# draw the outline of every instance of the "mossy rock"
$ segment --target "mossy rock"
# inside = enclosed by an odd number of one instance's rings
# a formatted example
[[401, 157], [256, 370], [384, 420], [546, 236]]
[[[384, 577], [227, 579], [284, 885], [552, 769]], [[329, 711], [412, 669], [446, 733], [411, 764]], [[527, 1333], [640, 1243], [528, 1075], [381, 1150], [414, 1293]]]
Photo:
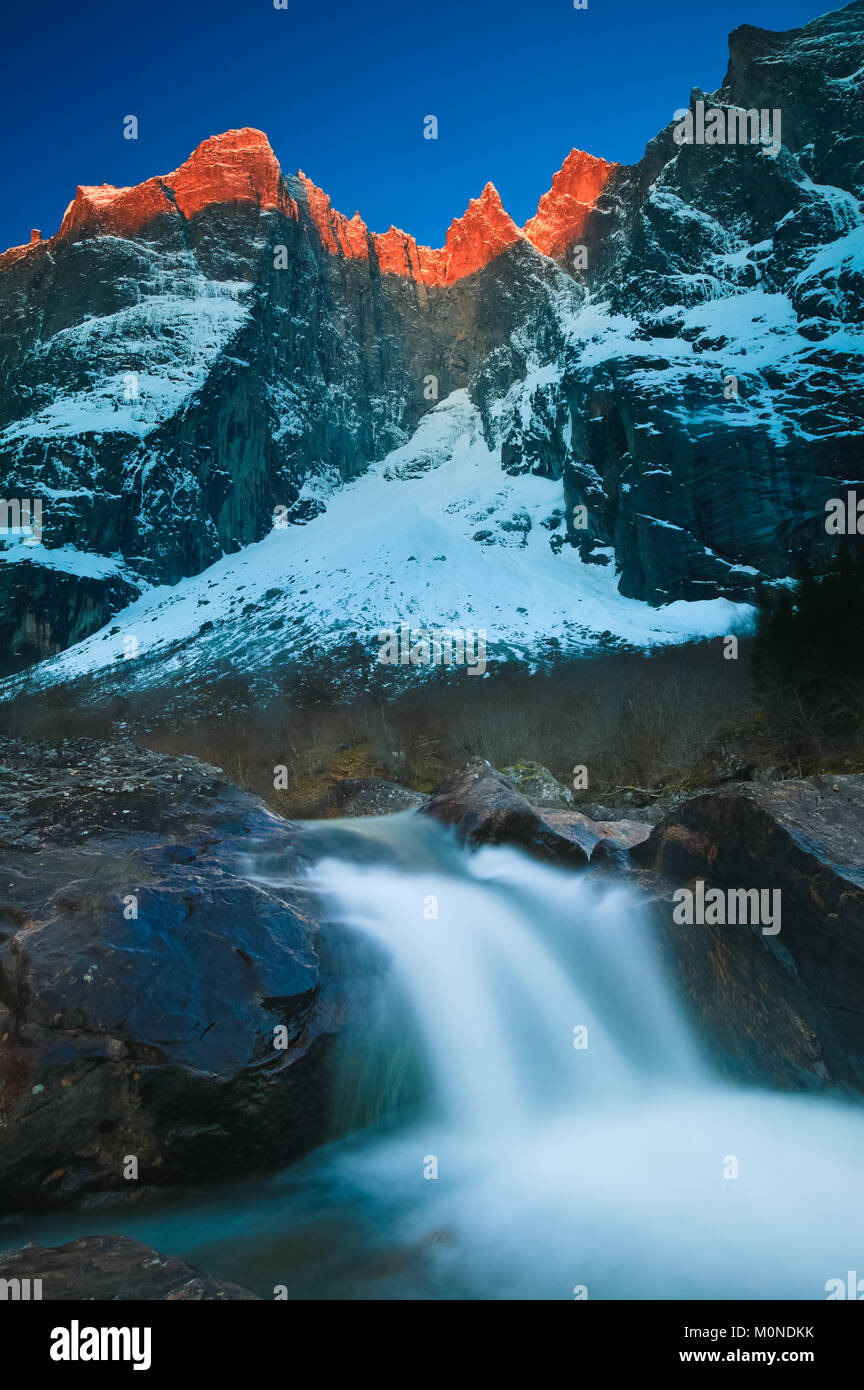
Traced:
[[555, 778], [548, 768], [536, 762], [528, 760], [518, 762], [501, 770], [514, 785], [534, 806], [563, 809], [573, 806], [572, 791]]

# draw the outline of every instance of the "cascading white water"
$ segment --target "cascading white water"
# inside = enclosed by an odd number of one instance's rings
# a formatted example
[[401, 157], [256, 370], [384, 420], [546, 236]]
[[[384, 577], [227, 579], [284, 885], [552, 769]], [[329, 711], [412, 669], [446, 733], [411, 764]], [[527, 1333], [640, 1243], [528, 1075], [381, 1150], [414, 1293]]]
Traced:
[[[277, 1286], [292, 1299], [571, 1299], [690, 1298], [825, 1299], [827, 1281], [864, 1277], [864, 1214], [859, 1193], [864, 1147], [864, 1109], [859, 1104], [733, 1088], [716, 1080], [679, 1014], [636, 903], [623, 891], [595, 889], [578, 875], [546, 867], [508, 849], [461, 850], [441, 828], [423, 818], [402, 815], [309, 828], [328, 849], [311, 877], [338, 935], [372, 941], [391, 958], [388, 985], [400, 1006], [383, 1014], [362, 1043], [374, 1053], [414, 1048], [418, 1034], [431, 1090], [424, 1104], [398, 1105], [390, 1120], [342, 1138], [271, 1178], [214, 1192], [176, 1193], [155, 1209], [129, 1209], [123, 1216], [123, 1232], [271, 1299]], [[3, 1226], [11, 1245], [33, 1240], [50, 1245], [117, 1227], [117, 1213], [93, 1211]], [[381, 1084], [381, 1068], [358, 1071], [349, 1057], [348, 1083]], [[587, 1048], [573, 1048], [574, 1028], [587, 1025]], [[279, 881], [272, 863], [257, 869], [265, 882]], [[400, 1100], [386, 1076], [381, 1097]]]
[[[418, 1023], [438, 1104], [418, 1126], [333, 1147], [325, 1160], [332, 1181], [351, 1189], [359, 1210], [375, 1214], [388, 1240], [426, 1254], [401, 1296], [568, 1298], [578, 1286], [595, 1298], [661, 1297], [826, 1298], [825, 1282], [864, 1265], [864, 1218], [856, 1190], [864, 1148], [864, 1111], [859, 1105], [732, 1088], [715, 1078], [673, 999], [639, 906], [624, 890], [599, 889], [577, 875], [540, 864], [509, 848], [460, 851], [441, 829], [405, 815], [342, 826], [390, 845], [394, 862], [362, 863], [330, 856], [318, 865], [314, 880], [333, 920], [371, 936], [385, 947]], [[587, 1047], [574, 1048], [574, 1028], [587, 1027]]]
[[[601, 893], [574, 874], [542, 866], [511, 849], [483, 849], [472, 856], [449, 848], [438, 866], [416, 875], [385, 863], [367, 864], [332, 858], [321, 861], [313, 877], [331, 921], [369, 933], [391, 953], [393, 976], [406, 990], [422, 1035], [436, 1094], [446, 1118], [462, 1132], [516, 1127], [580, 1102], [618, 1102], [648, 1086], [697, 1078], [701, 1070], [693, 1044], [674, 1006], [634, 901], [624, 891]], [[402, 843], [413, 838], [426, 852], [445, 836], [438, 827], [393, 816], [389, 829]]]

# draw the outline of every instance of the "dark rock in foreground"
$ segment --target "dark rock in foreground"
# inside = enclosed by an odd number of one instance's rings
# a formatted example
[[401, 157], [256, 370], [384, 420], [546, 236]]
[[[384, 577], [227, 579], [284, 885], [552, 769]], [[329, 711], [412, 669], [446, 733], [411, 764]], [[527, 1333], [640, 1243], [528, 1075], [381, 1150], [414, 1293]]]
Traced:
[[[767, 783], [751, 782], [733, 785], [688, 800], [657, 825], [648, 839], [631, 851], [632, 859], [653, 872], [643, 876], [662, 917], [664, 940], [691, 1007], [712, 1041], [712, 1050], [726, 1070], [788, 1087], [838, 1083], [864, 1090], [864, 776], [840, 775]], [[675, 925], [669, 883], [691, 886], [700, 877], [707, 888], [780, 890], [781, 920], [778, 934], [764, 934], [759, 925]]]
[[328, 808], [345, 817], [359, 817], [394, 813], [423, 806], [429, 799], [428, 795], [403, 787], [396, 783], [375, 778], [344, 778], [330, 788], [328, 796]]
[[543, 815], [543, 822], [559, 833], [578, 841], [589, 854], [593, 866], [596, 853], [606, 858], [610, 851], [614, 851], [614, 857], [629, 850], [646, 839], [651, 831], [651, 825], [641, 820], [625, 818], [605, 821], [593, 820], [582, 812], [548, 810]]
[[[41, 1280], [41, 1301], [231, 1301], [256, 1300], [255, 1295], [232, 1283], [213, 1279], [176, 1258], [161, 1255], [149, 1246], [122, 1236], [106, 1235], [88, 1237], [57, 1247], [46, 1247], [30, 1244], [19, 1250], [0, 1252], [0, 1280], [30, 1280], [29, 1299], [33, 1299], [33, 1280]], [[6, 1296], [13, 1299], [17, 1293], [9, 1291]]]
[[472, 844], [512, 844], [544, 859], [586, 865], [591, 851], [574, 836], [555, 828], [516, 788], [512, 782], [485, 760], [476, 759], [442, 786], [424, 808], [425, 812], [454, 827], [461, 838]]
[[[277, 1167], [321, 1141], [325, 1126], [322, 1063], [329, 1035], [340, 1028], [350, 1012], [351, 981], [332, 982], [320, 966], [314, 912], [300, 888], [278, 888], [298, 871], [292, 827], [195, 758], [161, 756], [124, 743], [67, 740], [58, 745], [0, 741], [0, 1198], [4, 1210], [60, 1205], [112, 1190], [132, 1200], [144, 1185], [193, 1182]], [[253, 849], [273, 867], [266, 885], [251, 878]]]
[[548, 768], [532, 760], [525, 760], [503, 769], [503, 775], [515, 785], [516, 789], [537, 807], [557, 809], [570, 809], [573, 804], [573, 795], [569, 788], [555, 778]]
[[454, 828], [461, 838], [472, 844], [508, 844], [523, 849], [541, 859], [579, 866], [587, 865], [599, 850], [599, 860], [614, 858], [649, 835], [650, 826], [634, 820], [598, 823], [577, 811], [556, 809], [547, 804], [538, 806], [524, 796], [510, 779], [485, 760], [477, 759], [441, 787], [422, 810]]

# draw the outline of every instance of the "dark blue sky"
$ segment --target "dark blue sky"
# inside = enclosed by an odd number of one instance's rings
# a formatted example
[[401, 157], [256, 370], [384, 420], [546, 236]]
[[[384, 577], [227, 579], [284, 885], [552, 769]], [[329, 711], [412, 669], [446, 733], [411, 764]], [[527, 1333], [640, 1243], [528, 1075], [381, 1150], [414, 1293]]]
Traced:
[[[685, 3], [676, 0], [589, 0], [588, 11], [576, 11], [569, 0], [288, 0], [288, 10], [275, 10], [271, 0], [68, 0], [7, 7], [0, 64], [0, 116], [3, 132], [0, 249], [28, 240], [31, 226], [52, 235], [78, 183], [132, 184], [173, 169], [208, 135], [244, 125], [265, 129], [285, 171], [304, 169], [348, 216], [358, 208], [372, 230], [384, 231], [393, 222], [431, 245], [442, 245], [448, 224], [491, 178], [518, 224], [528, 218], [572, 146], [624, 163], [639, 158], [646, 142], [688, 99], [691, 85], [714, 90], [726, 72], [728, 31], [744, 22], [775, 30], [795, 27], [834, 7], [819, 0], [729, 0], [725, 5]], [[422, 118], [431, 113], [440, 119], [438, 142], [422, 139]], [[141, 134], [136, 142], [122, 139], [122, 117], [136, 114]]]

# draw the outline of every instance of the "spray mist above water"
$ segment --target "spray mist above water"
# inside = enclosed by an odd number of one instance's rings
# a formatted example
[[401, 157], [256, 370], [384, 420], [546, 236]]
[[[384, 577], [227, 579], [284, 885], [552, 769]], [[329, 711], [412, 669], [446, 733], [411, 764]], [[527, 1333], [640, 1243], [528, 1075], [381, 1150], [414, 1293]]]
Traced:
[[[323, 911], [321, 950], [337, 963], [373, 955], [379, 999], [365, 998], [359, 1027], [347, 1030], [332, 1073], [337, 1139], [278, 1174], [192, 1194], [185, 1190], [123, 1213], [124, 1233], [268, 1298], [311, 1299], [825, 1299], [828, 1282], [864, 1269], [864, 1218], [859, 1193], [864, 1147], [864, 1110], [857, 1104], [732, 1087], [715, 1076], [664, 975], [647, 918], [629, 893], [494, 847], [469, 853], [435, 822], [405, 812], [397, 816], [307, 826], [316, 865], [308, 880]], [[11, 1243], [56, 1244], [117, 1228], [117, 1212], [96, 1209], [5, 1224]], [[281, 864], [258, 863], [260, 881], [277, 883]]]
[[331, 1180], [352, 1189], [357, 1207], [379, 1221], [374, 1243], [428, 1252], [402, 1297], [649, 1298], [655, 1297], [825, 1298], [826, 1282], [864, 1264], [864, 1218], [856, 1190], [864, 1149], [864, 1110], [851, 1104], [732, 1088], [715, 1077], [664, 976], [646, 917], [631, 894], [536, 862], [509, 848], [459, 849], [439, 827], [407, 814], [342, 827], [390, 844], [392, 862], [365, 863], [334, 856], [318, 864], [314, 880], [331, 920], [375, 940], [390, 956], [390, 977], [424, 1058], [427, 1090], [420, 1113], [388, 1134], [371, 1134], [330, 1148], [325, 1161]]

